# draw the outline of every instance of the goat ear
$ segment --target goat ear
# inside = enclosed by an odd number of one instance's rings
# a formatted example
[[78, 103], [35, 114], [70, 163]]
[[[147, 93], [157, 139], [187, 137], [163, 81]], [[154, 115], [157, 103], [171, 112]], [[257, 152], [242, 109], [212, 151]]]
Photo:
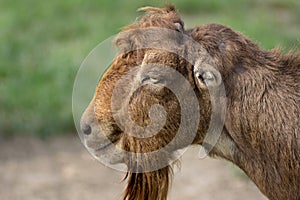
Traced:
[[195, 82], [199, 90], [215, 88], [219, 87], [222, 83], [222, 78], [220, 72], [215, 68], [211, 65], [207, 63], [199, 61], [196, 61], [193, 71], [194, 73]]
[[122, 51], [122, 53], [131, 51], [136, 50], [139, 45], [139, 44], [142, 40], [142, 36], [139, 32], [139, 30], [126, 30], [128, 31], [123, 31], [119, 33], [115, 39], [114, 43], [118, 48], [121, 53]]

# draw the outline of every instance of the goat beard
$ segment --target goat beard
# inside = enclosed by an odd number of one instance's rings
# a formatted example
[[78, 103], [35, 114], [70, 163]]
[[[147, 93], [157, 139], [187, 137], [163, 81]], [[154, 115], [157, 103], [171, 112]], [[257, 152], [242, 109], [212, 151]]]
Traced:
[[125, 177], [124, 179], [128, 178], [127, 186], [125, 190], [123, 200], [153, 200], [151, 199], [160, 200], [166, 200], [167, 198], [168, 191], [169, 187], [169, 182], [170, 168], [172, 172], [172, 168], [170, 166], [168, 166], [161, 169], [155, 171], [142, 173], [136, 173], [128, 172]]
[[[124, 147], [126, 151], [130, 152], [128, 157], [126, 163], [128, 167], [128, 171], [124, 179], [125, 181], [127, 178], [127, 185], [123, 195], [123, 200], [167, 200], [168, 191], [173, 175], [173, 169], [169, 161], [172, 159], [171, 154], [166, 151], [160, 151], [159, 155], [146, 154], [148, 152], [152, 152], [154, 144], [150, 141], [146, 141], [134, 139], [131, 138], [126, 142]], [[163, 165], [165, 167], [158, 168]]]

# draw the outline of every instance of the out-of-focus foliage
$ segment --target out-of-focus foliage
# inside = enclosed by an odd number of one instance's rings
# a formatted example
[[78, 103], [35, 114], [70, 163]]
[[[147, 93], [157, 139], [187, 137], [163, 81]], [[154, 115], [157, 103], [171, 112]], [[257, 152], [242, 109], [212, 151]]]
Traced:
[[[93, 47], [108, 37], [116, 33], [124, 26], [133, 22], [140, 13], [135, 12], [137, 8], [148, 5], [161, 7], [164, 3], [160, 1], [132, 0], [128, 1], [118, 0], [96, 0], [92, 1], [76, 0], [55, 0], [49, 1], [27, 0], [13, 0], [9, 1], [0, 1], [0, 135], [25, 134], [33, 134], [41, 136], [74, 132], [71, 105], [72, 86], [77, 71], [84, 58]], [[254, 40], [259, 42], [263, 48], [270, 49], [279, 44], [286, 50], [294, 47], [299, 48], [300, 38], [300, 4], [298, 0], [268, 0], [264, 1], [254, 0], [228, 0], [224, 1], [216, 0], [174, 0], [170, 1], [178, 8], [187, 27], [213, 22], [222, 23], [242, 32]]]

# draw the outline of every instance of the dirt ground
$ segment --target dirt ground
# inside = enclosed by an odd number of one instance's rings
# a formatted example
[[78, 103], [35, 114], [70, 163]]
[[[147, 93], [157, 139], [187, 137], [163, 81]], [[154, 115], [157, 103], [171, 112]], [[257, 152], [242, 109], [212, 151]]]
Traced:
[[[85, 150], [78, 137], [62, 137], [43, 140], [35, 138], [21, 138], [20, 137], [7, 140], [0, 140], [0, 199], [3, 200], [109, 200], [116, 200], [120, 199], [125, 183], [121, 181], [124, 174], [106, 167], [97, 161]], [[176, 172], [169, 198], [171, 200], [241, 200], [265, 200], [265, 198], [252, 183], [238, 173], [228, 162], [207, 158], [200, 160], [197, 156], [199, 148], [190, 148], [183, 156], [182, 161], [181, 170]]]

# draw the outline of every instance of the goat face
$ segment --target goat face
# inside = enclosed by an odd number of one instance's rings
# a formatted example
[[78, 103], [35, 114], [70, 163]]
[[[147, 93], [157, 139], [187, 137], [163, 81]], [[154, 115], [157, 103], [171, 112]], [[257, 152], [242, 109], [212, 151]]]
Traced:
[[[176, 150], [186, 147], [190, 144], [202, 142], [210, 121], [211, 108], [210, 95], [207, 87], [215, 74], [207, 74], [208, 71], [190, 64], [196, 60], [189, 60], [190, 56], [190, 39], [181, 32], [163, 29], [138, 29], [119, 35], [116, 43], [123, 48], [121, 54], [115, 58], [114, 62], [104, 75], [100, 81], [93, 99], [82, 118], [82, 129], [86, 136], [86, 146], [92, 150], [94, 155], [104, 161], [112, 164], [122, 162], [130, 166], [140, 163], [143, 171], [152, 171], [168, 165], [174, 160]], [[201, 65], [197, 59], [197, 65], [206, 66], [202, 55]], [[128, 46], [135, 46], [138, 50], [128, 51]], [[202, 51], [201, 47], [197, 47], [197, 51]], [[199, 54], [207, 56], [204, 51]], [[139, 167], [133, 170], [140, 170]]]
[[[159, 169], [168, 165], [176, 159], [177, 150], [188, 146], [193, 143], [201, 144], [208, 129], [212, 110], [210, 94], [213, 88], [220, 85], [221, 79], [220, 74], [213, 68], [207, 52], [197, 43], [187, 36], [176, 27], [175, 30], [155, 28], [145, 29], [134, 28], [133, 30], [123, 32], [117, 37], [116, 42], [121, 51], [100, 81], [93, 99], [83, 116], [81, 125], [83, 131], [86, 135], [86, 146], [91, 149], [92, 153], [102, 161], [113, 164], [122, 162], [134, 170], [150, 171]], [[137, 163], [143, 167], [138, 168]]]
[[[143, 163], [143, 171], [151, 171], [169, 165], [173, 160], [176, 150], [183, 148], [194, 142], [199, 142], [201, 135], [196, 132], [204, 132], [207, 128], [210, 113], [209, 98], [200, 98], [208, 94], [206, 92], [200, 93], [194, 90], [195, 86], [191, 70], [192, 66], [187, 61], [178, 54], [158, 49], [148, 49], [141, 52], [136, 51], [118, 56], [100, 81], [93, 99], [82, 117], [81, 125], [82, 129], [86, 136], [86, 146], [92, 150], [93, 154], [101, 160], [112, 164], [122, 162], [132, 166], [133, 162]], [[132, 57], [136, 58], [137, 54], [142, 58], [140, 63], [137, 59], [133, 60], [129, 59]], [[199, 108], [201, 105], [201, 112]]]

